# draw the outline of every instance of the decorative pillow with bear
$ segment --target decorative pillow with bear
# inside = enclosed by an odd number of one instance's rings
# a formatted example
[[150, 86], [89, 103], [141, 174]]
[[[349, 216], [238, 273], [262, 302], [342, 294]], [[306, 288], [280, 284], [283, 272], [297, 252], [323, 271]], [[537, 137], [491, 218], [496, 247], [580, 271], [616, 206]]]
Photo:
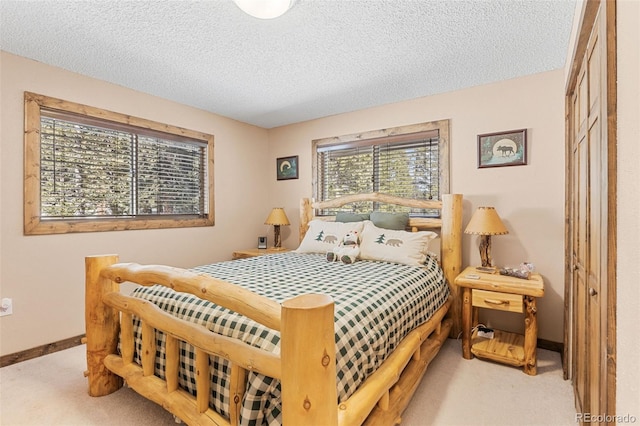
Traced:
[[300, 245], [295, 251], [299, 253], [325, 253], [330, 251], [340, 243], [348, 232], [352, 231], [356, 231], [360, 234], [363, 228], [363, 222], [349, 222], [345, 223], [324, 221], [315, 219], [309, 222], [309, 227]]
[[363, 230], [361, 234], [360, 255], [360, 259], [374, 260], [418, 266], [424, 265], [429, 248], [429, 243], [438, 236], [436, 233], [428, 231], [412, 232], [386, 229], [377, 227], [370, 221], [365, 221]]

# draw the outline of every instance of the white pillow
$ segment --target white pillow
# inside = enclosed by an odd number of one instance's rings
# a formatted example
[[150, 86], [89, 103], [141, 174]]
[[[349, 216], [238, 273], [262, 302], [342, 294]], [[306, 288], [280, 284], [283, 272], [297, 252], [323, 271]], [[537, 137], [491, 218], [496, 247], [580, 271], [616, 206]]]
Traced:
[[347, 233], [354, 230], [361, 234], [363, 227], [363, 222], [333, 222], [318, 220], [309, 221], [309, 227], [301, 244], [295, 251], [299, 253], [325, 253], [331, 250], [339, 244]]
[[409, 232], [405, 231], [384, 229], [376, 227], [371, 221], [365, 221], [364, 228], [361, 235], [360, 254], [360, 259], [374, 260], [418, 266], [424, 265], [429, 248], [429, 242], [439, 236], [435, 233], [430, 231]]

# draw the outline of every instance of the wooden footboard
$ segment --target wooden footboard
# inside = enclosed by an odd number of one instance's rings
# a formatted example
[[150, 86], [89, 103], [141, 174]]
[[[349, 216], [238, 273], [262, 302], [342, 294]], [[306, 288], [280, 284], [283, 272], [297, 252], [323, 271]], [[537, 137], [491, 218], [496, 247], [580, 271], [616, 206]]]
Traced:
[[[364, 199], [428, 209], [442, 209], [441, 219], [411, 219], [409, 225], [412, 230], [441, 228], [441, 264], [453, 296], [430, 320], [415, 329], [406, 337], [378, 370], [369, 377], [347, 401], [337, 404], [336, 356], [333, 301], [329, 296], [312, 294], [295, 297], [280, 304], [230, 283], [181, 269], [162, 266], [142, 266], [134, 264], [119, 264], [116, 255], [86, 257], [86, 325], [89, 392], [92, 396], [106, 395], [120, 388], [125, 380], [135, 391], [161, 405], [186, 423], [196, 425], [237, 425], [248, 372], [254, 371], [281, 381], [283, 423], [287, 425], [391, 425], [400, 423], [402, 414], [428, 366], [448, 336], [456, 336], [460, 331], [461, 309], [460, 294], [452, 282], [461, 269], [462, 195], [443, 195], [443, 201], [405, 199], [375, 193], [350, 196], [324, 203], [313, 203], [306, 198], [301, 204], [301, 235], [305, 232], [314, 210], [326, 205], [336, 206]], [[240, 341], [213, 333], [201, 326], [174, 317], [149, 302], [119, 293], [119, 283], [132, 282], [145, 286], [160, 284], [181, 292], [186, 292], [230, 309], [281, 333], [281, 354], [277, 355], [250, 346]], [[209, 355], [214, 355], [227, 359], [231, 364], [229, 420], [210, 409]], [[178, 387], [179, 346], [182, 340], [196, 347], [196, 397]], [[166, 380], [155, 377], [156, 329], [166, 334]], [[132, 319], [134, 315], [141, 320], [142, 348], [140, 365], [134, 362], [134, 343]], [[120, 356], [117, 350], [120, 335]]]
[[[89, 393], [93, 396], [103, 396], [122, 387], [121, 376], [138, 393], [158, 403], [187, 423], [202, 425], [236, 424], [247, 372], [253, 371], [282, 381], [283, 419], [287, 424], [337, 424], [337, 406], [333, 301], [325, 295], [302, 295], [280, 304], [226, 282], [180, 269], [160, 266], [143, 266], [132, 264], [116, 264], [117, 256], [86, 257], [86, 322]], [[201, 326], [174, 317], [149, 302], [119, 293], [117, 283], [132, 282], [143, 285], [161, 284], [178, 291], [187, 292], [233, 310], [281, 332], [281, 356], [249, 346], [240, 341], [213, 333]], [[232, 395], [231, 420], [226, 420], [209, 408], [210, 383], [209, 370], [209, 355], [217, 355], [230, 361], [232, 365], [231, 383]], [[179, 341], [188, 342], [196, 348], [196, 398], [178, 388]], [[154, 376], [156, 349], [155, 330], [162, 330], [167, 337], [165, 381]], [[133, 362], [134, 344], [132, 321], [133, 314], [141, 319], [142, 341], [141, 366]], [[115, 353], [119, 331], [121, 335], [121, 356]]]
[[[134, 264], [117, 264], [117, 256], [86, 257], [86, 296], [87, 358], [90, 396], [102, 396], [118, 390], [122, 385], [122, 378], [138, 393], [159, 404], [188, 424], [199, 425], [237, 424], [247, 373], [253, 371], [281, 380], [282, 390], [283, 424], [324, 425], [397, 424], [427, 366], [445, 340], [451, 327], [451, 320], [443, 320], [452, 300], [435, 313], [433, 318], [410, 333], [389, 358], [345, 403], [337, 404], [337, 396], [333, 301], [329, 296], [310, 294], [290, 299], [281, 305], [229, 283], [180, 269], [161, 266], [142, 266]], [[162, 284], [178, 291], [191, 293], [247, 316], [281, 332], [281, 356], [252, 347], [234, 339], [215, 334], [201, 326], [173, 317], [149, 302], [119, 293], [118, 283], [133, 282], [143, 285]], [[225, 419], [208, 406], [210, 393], [209, 354], [225, 358], [232, 363], [230, 420]], [[196, 397], [178, 388], [179, 341], [190, 342], [196, 349]], [[167, 336], [165, 381], [154, 375], [156, 330], [162, 330]], [[141, 366], [133, 361], [134, 345], [132, 315], [141, 318], [142, 342]], [[119, 334], [121, 355], [116, 354]]]

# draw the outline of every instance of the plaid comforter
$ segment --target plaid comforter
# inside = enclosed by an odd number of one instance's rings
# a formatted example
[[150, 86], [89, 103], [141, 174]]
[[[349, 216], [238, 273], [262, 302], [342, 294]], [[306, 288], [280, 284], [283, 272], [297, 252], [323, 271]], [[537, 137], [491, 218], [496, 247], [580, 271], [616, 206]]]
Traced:
[[[341, 402], [346, 400], [357, 388], [385, 359], [408, 332], [428, 319], [448, 299], [449, 291], [442, 271], [435, 260], [428, 258], [424, 268], [380, 262], [360, 261], [353, 264], [329, 263], [322, 254], [301, 254], [289, 252], [218, 263], [191, 269], [247, 288], [252, 291], [280, 302], [298, 295], [308, 293], [321, 293], [331, 295], [335, 302], [335, 323], [337, 358], [338, 396]], [[227, 309], [185, 293], [178, 293], [161, 285], [136, 288], [132, 295], [151, 301], [164, 310], [176, 316], [202, 325], [214, 332], [236, 338], [256, 347], [279, 354], [279, 333]], [[241, 425], [272, 424], [281, 425], [280, 385], [279, 381], [250, 371], [241, 414]], [[210, 362], [212, 382], [211, 405], [217, 412], [228, 417], [230, 364], [225, 360], [212, 356]], [[181, 343], [179, 385], [195, 395], [195, 349], [189, 344]], [[158, 351], [156, 359], [156, 375], [163, 379], [165, 335], [157, 330]], [[139, 333], [139, 321], [135, 319], [136, 337], [136, 361], [140, 362], [141, 343]]]

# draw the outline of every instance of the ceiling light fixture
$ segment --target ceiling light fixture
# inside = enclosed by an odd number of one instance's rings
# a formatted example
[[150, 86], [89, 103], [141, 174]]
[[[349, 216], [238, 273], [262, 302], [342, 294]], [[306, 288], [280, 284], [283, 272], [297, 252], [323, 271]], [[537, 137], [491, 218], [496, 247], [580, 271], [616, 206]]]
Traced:
[[244, 12], [254, 17], [261, 19], [271, 19], [279, 17], [288, 11], [294, 4], [297, 0], [234, 0], [235, 4]]

